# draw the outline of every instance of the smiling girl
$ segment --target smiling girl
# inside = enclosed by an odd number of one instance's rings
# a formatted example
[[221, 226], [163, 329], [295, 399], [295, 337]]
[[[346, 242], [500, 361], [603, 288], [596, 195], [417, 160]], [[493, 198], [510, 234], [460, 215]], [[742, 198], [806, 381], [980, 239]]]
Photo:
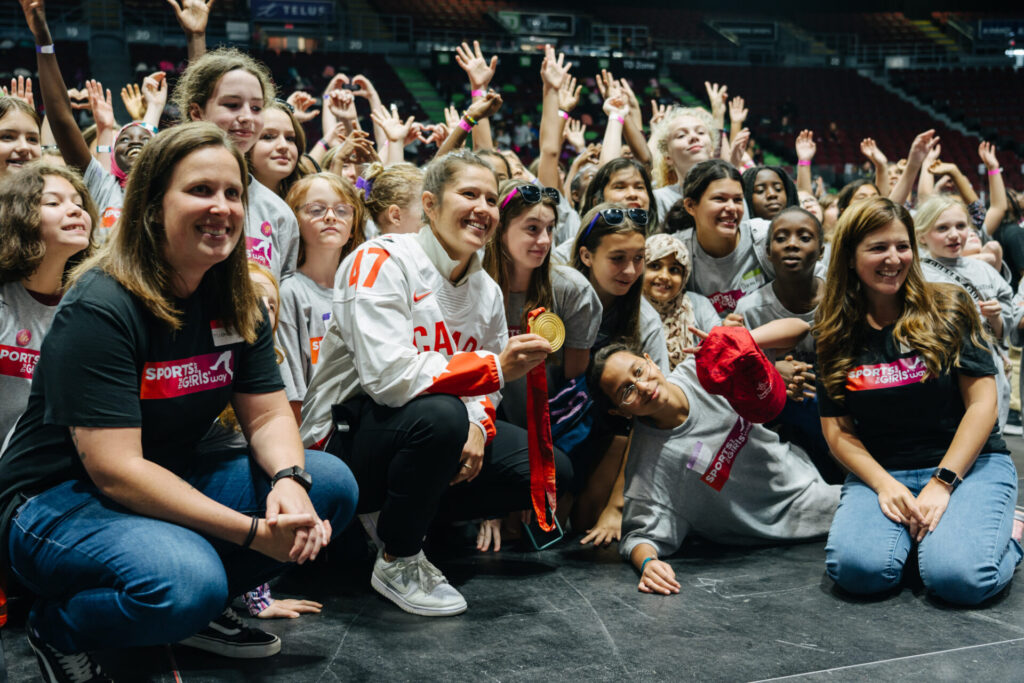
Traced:
[[[959, 198], [947, 195], [934, 195], [920, 206], [915, 216], [915, 229], [919, 246], [926, 250], [921, 260], [924, 277], [928, 282], [945, 282], [963, 287], [975, 302], [991, 336], [988, 342], [996, 367], [1002, 369], [1005, 365], [1000, 349], [1005, 343], [1012, 327], [1013, 305], [1013, 291], [1005, 279], [988, 263], [964, 255], [965, 246], [974, 230], [966, 205]], [[998, 424], [1001, 430], [1008, 418], [1011, 387], [1005, 372], [996, 372], [996, 381], [999, 400]]]
[[675, 107], [652, 130], [650, 144], [653, 155], [653, 176], [658, 188], [654, 193], [660, 215], [666, 215], [673, 204], [684, 197], [684, 180], [692, 167], [698, 163], [711, 159], [714, 153], [714, 142], [718, 132], [710, 113], [701, 108], [683, 108]]
[[253, 176], [261, 184], [281, 197], [286, 197], [289, 189], [302, 176], [297, 162], [306, 149], [305, 134], [302, 127], [294, 117], [288, 104], [273, 99], [264, 110], [264, 125], [249, 153], [248, 159]]
[[[685, 182], [684, 208], [694, 220], [695, 228], [674, 233], [687, 247], [694, 262], [687, 288], [709, 298], [721, 317], [725, 318], [734, 311], [740, 299], [772, 279], [772, 272], [763, 245], [767, 224], [762, 218], [744, 222], [743, 190], [740, 173], [730, 164], [720, 160], [699, 162], [689, 170]], [[759, 237], [755, 238], [755, 228]]]
[[318, 173], [299, 180], [287, 195], [287, 202], [298, 218], [301, 238], [297, 271], [281, 285], [278, 341], [285, 353], [285, 364], [281, 367], [287, 396], [299, 422], [302, 403], [319, 358], [319, 346], [324, 336], [331, 313], [332, 297], [337, 271], [342, 260], [364, 241], [364, 212], [356, 191], [347, 181], [332, 173]]
[[4, 397], [0, 411], [0, 444], [27, 404], [32, 376], [41, 346], [64, 290], [65, 274], [69, 267], [89, 254], [93, 245], [92, 228], [96, 219], [96, 210], [80, 177], [69, 169], [36, 163], [0, 182], [0, 297], [0, 392]]
[[458, 151], [437, 158], [426, 170], [422, 203], [429, 225], [414, 234], [387, 234], [361, 245], [343, 261], [336, 280], [332, 313], [320, 351], [320, 365], [309, 386], [303, 408], [302, 438], [349, 462], [360, 485], [360, 513], [379, 512], [375, 530], [382, 543], [372, 573], [371, 586], [406, 612], [427, 616], [453, 616], [466, 610], [466, 601], [422, 552], [424, 539], [442, 503], [451, 514], [465, 519], [492, 518], [531, 507], [526, 430], [494, 419], [502, 386], [524, 375], [552, 352], [549, 342], [534, 334], [524, 334], [509, 339], [501, 290], [482, 269], [478, 253], [492, 236], [499, 221], [497, 182], [492, 168], [472, 152]]
[[[268, 69], [251, 57], [233, 48], [221, 48], [204, 54], [190, 63], [180, 77], [173, 94], [173, 100], [185, 121], [208, 121], [223, 129], [242, 153], [249, 154], [265, 127], [264, 110], [274, 99], [274, 89]], [[270, 269], [279, 282], [296, 268], [299, 244], [298, 226], [294, 215], [282, 198], [255, 178], [250, 177], [249, 198], [245, 219], [245, 237], [248, 259]]]
[[38, 113], [23, 101], [14, 97], [2, 97], [0, 101], [0, 179], [11, 172], [20, 170], [27, 164], [41, 156], [40, 135], [40, 119]]
[[951, 603], [975, 605], [1003, 590], [1022, 556], [1021, 546], [1011, 538], [1018, 477], [996, 424], [996, 368], [985, 344], [976, 305], [961, 287], [925, 282], [918, 264], [914, 221], [905, 209], [886, 198], [872, 198], [854, 204], [840, 217], [829, 267], [829, 285], [819, 306], [815, 327], [819, 365], [817, 392], [823, 431], [834, 456], [850, 471], [825, 549], [827, 574], [842, 588], [856, 594], [878, 594], [898, 587], [909, 554], [916, 544], [920, 574], [926, 588]]

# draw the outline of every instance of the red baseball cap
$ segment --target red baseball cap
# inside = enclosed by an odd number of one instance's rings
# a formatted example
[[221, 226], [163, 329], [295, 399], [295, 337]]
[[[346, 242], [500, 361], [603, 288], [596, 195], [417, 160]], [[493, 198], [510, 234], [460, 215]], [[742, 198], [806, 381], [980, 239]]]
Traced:
[[786, 389], [782, 377], [755, 342], [746, 328], [737, 326], [720, 326], [712, 329], [706, 339], [702, 342], [696, 355], [696, 372], [701, 385], [710, 393], [723, 396], [740, 416], [754, 423], [765, 423], [777, 417], [783, 409], [786, 401]]

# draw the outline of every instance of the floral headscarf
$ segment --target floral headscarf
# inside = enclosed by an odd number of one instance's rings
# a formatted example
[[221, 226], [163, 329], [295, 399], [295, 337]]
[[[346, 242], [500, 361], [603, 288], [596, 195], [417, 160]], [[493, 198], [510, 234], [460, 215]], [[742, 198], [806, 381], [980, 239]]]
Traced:
[[670, 235], [664, 234], [655, 234], [646, 239], [645, 260], [647, 264], [668, 257], [673, 257], [683, 269], [683, 285], [677, 295], [667, 302], [649, 301], [661, 317], [666, 337], [670, 369], [674, 369], [685, 357], [684, 348], [692, 347], [697, 341], [689, 330], [689, 326], [696, 325], [692, 303], [686, 296], [686, 285], [691, 269], [691, 259], [688, 249], [681, 241]]

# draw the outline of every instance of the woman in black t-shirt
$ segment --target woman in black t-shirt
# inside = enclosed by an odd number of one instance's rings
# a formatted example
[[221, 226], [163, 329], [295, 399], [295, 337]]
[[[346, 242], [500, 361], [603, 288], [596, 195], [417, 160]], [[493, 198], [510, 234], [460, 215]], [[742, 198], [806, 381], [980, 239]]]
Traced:
[[919, 267], [913, 221], [906, 209], [885, 198], [871, 198], [853, 205], [841, 216], [833, 244], [826, 293], [817, 311], [818, 392], [823, 431], [834, 456], [850, 471], [826, 546], [828, 574], [840, 587], [857, 594], [879, 593], [898, 586], [909, 551], [917, 543], [920, 574], [926, 587], [945, 600], [972, 606], [996, 594], [1008, 583], [1023, 554], [1018, 541], [1010, 539], [1018, 477], [996, 425], [995, 368], [983, 342], [980, 320], [970, 296], [956, 286], [925, 282]]
[[[270, 327], [247, 272], [243, 225], [248, 177], [244, 160], [225, 132], [208, 123], [184, 124], [159, 134], [141, 152], [128, 183], [123, 213], [106, 249], [79, 265], [43, 345], [27, 407], [0, 462], [0, 528], [13, 575], [37, 597], [28, 620], [30, 642], [45, 669], [98, 671], [85, 652], [176, 641], [229, 656], [261, 658], [281, 649], [278, 637], [249, 629], [226, 607], [229, 597], [253, 588], [283, 570], [285, 563], [310, 561], [350, 519], [355, 506], [356, 484], [344, 463], [320, 453], [304, 453], [276, 365]], [[198, 454], [196, 445], [229, 400], [250, 443], [250, 451]]]

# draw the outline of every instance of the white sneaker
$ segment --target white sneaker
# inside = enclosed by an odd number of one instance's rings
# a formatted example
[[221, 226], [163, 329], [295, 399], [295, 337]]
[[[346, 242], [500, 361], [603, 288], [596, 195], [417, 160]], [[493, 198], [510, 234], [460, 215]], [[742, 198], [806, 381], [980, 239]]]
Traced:
[[452, 616], [460, 614], [468, 608], [464, 598], [447, 580], [438, 568], [428, 561], [422, 550], [414, 556], [396, 559], [390, 562], [385, 561], [382, 548], [380, 549], [372, 572], [371, 585], [379, 593], [407, 612], [423, 616]]

